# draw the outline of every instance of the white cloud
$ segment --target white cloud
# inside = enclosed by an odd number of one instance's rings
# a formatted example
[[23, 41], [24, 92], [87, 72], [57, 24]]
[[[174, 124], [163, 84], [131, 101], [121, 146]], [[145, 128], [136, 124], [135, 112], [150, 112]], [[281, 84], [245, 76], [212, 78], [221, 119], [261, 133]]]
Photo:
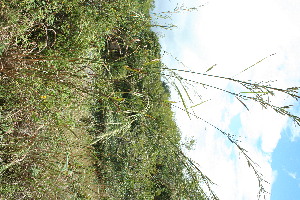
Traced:
[[[300, 61], [298, 57], [300, 53], [300, 15], [299, 11], [300, 2], [295, 0], [267, 0], [263, 1], [257, 0], [250, 1], [244, 0], [211, 0], [206, 6], [200, 9], [199, 13], [193, 14], [191, 18], [186, 15], [182, 16], [178, 24], [182, 26], [179, 32], [173, 35], [172, 49], [167, 48], [169, 42], [165, 42], [165, 48], [191, 69], [198, 72], [205, 72], [210, 66], [217, 64], [212, 73], [230, 77], [240, 72], [263, 58], [275, 53], [276, 55], [269, 57], [263, 61], [235, 78], [243, 80], [262, 81], [277, 80], [274, 85], [282, 88], [300, 85], [299, 73], [298, 73]], [[203, 95], [203, 100], [212, 99], [212, 101], [207, 102], [195, 108], [197, 114], [223, 130], [229, 131], [229, 125], [232, 118], [240, 113], [242, 128], [237, 133], [242, 141], [241, 145], [249, 151], [249, 156], [260, 165], [259, 170], [270, 184], [265, 186], [267, 191], [271, 191], [272, 184], [276, 181], [277, 171], [273, 171], [271, 167], [271, 155], [281, 137], [281, 131], [287, 126], [288, 118], [283, 117], [271, 110], [262, 110], [260, 105], [246, 102], [251, 112], [246, 111], [245, 107], [236, 99], [232, 100], [229, 96], [214, 89], [205, 89], [201, 86], [197, 86], [199, 93]], [[176, 117], [183, 133], [190, 136], [194, 135], [198, 142], [197, 149], [190, 154], [200, 165], [202, 170], [219, 185], [214, 187], [221, 200], [257, 199], [258, 185], [252, 170], [248, 166], [244, 159], [234, 159], [238, 156], [226, 138], [219, 132], [198, 120], [188, 120], [185, 113], [177, 112]], [[209, 83], [217, 87], [224, 88], [228, 87], [228, 83], [223, 80], [195, 75], [189, 75], [183, 74], [183, 76], [201, 82]], [[276, 94], [276, 98], [271, 99], [272, 103], [279, 106], [284, 105], [282, 100], [286, 99], [286, 95]], [[300, 133], [295, 127], [291, 140], [296, 140]], [[239, 91], [245, 90], [238, 86], [230, 86], [230, 88]], [[170, 67], [174, 66], [174, 60], [169, 59]], [[287, 99], [287, 104], [293, 104], [294, 101]], [[192, 24], [191, 28], [183, 24]], [[190, 32], [184, 35], [184, 31]]]
[[[297, 141], [300, 136], [300, 131], [298, 126], [296, 126], [294, 122], [293, 123], [291, 119], [287, 125], [289, 126], [289, 127], [291, 131], [291, 134], [290, 141], [293, 142]], [[294, 113], [293, 114], [297, 115], [295, 116], [300, 116], [300, 105], [298, 104], [294, 109]]]
[[273, 170], [272, 173], [271, 185], [275, 182], [278, 176], [278, 171], [277, 170]]
[[297, 137], [298, 139], [300, 136], [300, 131], [297, 129], [299, 129], [296, 125], [296, 127], [292, 125], [293, 127], [291, 130], [292, 136], [290, 137], [290, 141], [293, 142], [297, 141]]
[[272, 110], [262, 110], [262, 107], [258, 104], [254, 104], [250, 106], [250, 112], [245, 112], [241, 113], [242, 131], [247, 141], [253, 145], [256, 145], [259, 140], [261, 140], [261, 148], [263, 152], [272, 153], [276, 147], [278, 142], [281, 137], [281, 131], [285, 126], [287, 119], [286, 117], [283, 117]]
[[296, 179], [297, 179], [297, 173], [293, 172], [288, 172], [288, 174], [291, 178]]

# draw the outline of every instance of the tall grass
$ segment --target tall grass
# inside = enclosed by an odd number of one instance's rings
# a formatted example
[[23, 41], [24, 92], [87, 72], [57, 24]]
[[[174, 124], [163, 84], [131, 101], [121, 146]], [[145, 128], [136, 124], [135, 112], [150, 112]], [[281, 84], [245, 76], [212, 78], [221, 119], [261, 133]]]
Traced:
[[84, 81], [87, 75], [83, 71], [79, 65], [72, 62], [27, 55], [11, 54], [4, 52], [1, 58], [2, 71], [1, 80], [1, 133], [2, 137], [1, 144], [2, 159], [1, 174], [1, 195], [6, 198], [11, 199], [32, 198], [36, 199], [43, 198], [89, 198], [93, 199], [99, 196], [99, 184], [94, 174], [94, 164], [97, 160], [92, 156], [93, 152], [89, 145], [92, 139], [87, 130], [88, 125], [81, 121], [90, 115], [89, 106], [91, 100], [89, 83]]
[[[270, 98], [276, 98], [277, 95], [284, 94], [288, 97], [298, 101], [300, 98], [299, 93], [300, 87], [279, 88], [271, 85], [272, 82], [266, 82], [262, 81], [258, 82], [245, 81], [234, 78], [221, 76], [206, 73], [197, 72], [185, 69], [170, 68], [166, 66], [160, 67], [163, 71], [162, 74], [169, 83], [171, 85], [175, 86], [174, 90], [178, 95], [181, 101], [182, 105], [181, 107], [174, 103], [173, 102], [172, 106], [187, 113], [189, 118], [194, 117], [214, 128], [226, 137], [231, 144], [234, 145], [239, 152], [245, 159], [247, 164], [253, 171], [257, 179], [259, 187], [258, 198], [266, 198], [267, 191], [265, 189], [265, 185], [270, 183], [264, 179], [264, 175], [259, 170], [259, 163], [255, 162], [249, 155], [247, 149], [245, 149], [235, 135], [230, 133], [226, 132], [212, 123], [206, 120], [205, 117], [193, 112], [192, 108], [206, 102], [202, 100], [201, 103], [188, 108], [187, 104], [193, 103], [196, 99], [191, 99], [191, 96], [198, 96], [187, 93], [192, 91], [187, 88], [190, 86], [197, 88], [200, 86], [211, 90], [220, 91], [226, 94], [233, 96], [249, 111], [250, 111], [247, 105], [250, 101], [261, 105], [265, 109], [271, 109], [281, 115], [289, 117], [294, 122], [296, 126], [300, 126], [300, 118], [292, 113], [291, 113], [290, 109], [293, 105], [290, 104], [281, 106], [275, 105], [271, 103]], [[214, 79], [220, 79], [243, 86], [246, 89], [239, 92], [232, 91], [212, 84]], [[197, 81], [186, 78], [184, 75], [191, 77], [192, 76], [200, 81], [202, 77], [210, 77], [212, 81], [208, 82]], [[268, 57], [266, 57], [242, 71], [241, 73], [260, 63]], [[195, 168], [201, 175], [202, 173], [200, 169]], [[207, 182], [208, 188], [209, 186], [213, 182]], [[202, 98], [200, 95], [198, 101]], [[269, 56], [275, 55], [273, 54]]]
[[[182, 109], [191, 117], [195, 116], [221, 131], [242, 153], [260, 181], [262, 176], [256, 169], [256, 165], [233, 137], [189, 110], [188, 102], [193, 100], [186, 85], [195, 84], [222, 91], [235, 96], [246, 106], [246, 100], [254, 101], [289, 116], [299, 123], [299, 118], [288, 112], [288, 107], [277, 107], [269, 103], [265, 97], [276, 92], [282, 92], [299, 99], [296, 93], [298, 87], [281, 89], [262, 84], [246, 82], [236, 79], [189, 71], [167, 68], [160, 61], [160, 47], [157, 36], [150, 29], [151, 25], [149, 12], [151, 1], [124, 0], [106, 1], [84, 1], [74, 0], [63, 3], [59, 1], [13, 1], [0, 2], [0, 19], [7, 19], [0, 22], [0, 131], [1, 135], [0, 146], [1, 150], [0, 161], [0, 198], [9, 199], [176, 199], [218, 199], [211, 187], [212, 181], [202, 173], [201, 168], [183, 153], [181, 142], [181, 135], [174, 121], [171, 109], [170, 92], [167, 85], [160, 80], [164, 77], [177, 89], [183, 103]], [[242, 85], [248, 90], [238, 93], [216, 87], [209, 83], [196, 82], [180, 76], [178, 72], [227, 80]], [[113, 40], [119, 44], [118, 52], [108, 47]], [[203, 184], [208, 186], [210, 194], [206, 194], [202, 188]], [[128, 44], [133, 39], [138, 42]]]

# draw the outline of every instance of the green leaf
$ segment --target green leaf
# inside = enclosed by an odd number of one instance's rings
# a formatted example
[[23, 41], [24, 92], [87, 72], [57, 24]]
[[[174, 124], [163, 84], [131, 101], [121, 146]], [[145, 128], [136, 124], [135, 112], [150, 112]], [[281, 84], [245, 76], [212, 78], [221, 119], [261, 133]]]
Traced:
[[[253, 93], [257, 94], [261, 93], [266, 94], [271, 92], [240, 92], [241, 93]], [[271, 94], [272, 94], [273, 93], [271, 93]]]
[[149, 62], [143, 64], [145, 65], [150, 65], [155, 64], [160, 62], [160, 59], [154, 59]]
[[193, 108], [202, 104], [211, 100], [210, 98], [209, 100], [203, 101], [198, 104], [192, 106], [189, 108]]
[[112, 99], [118, 101], [124, 101], [125, 99], [126, 98], [114, 97], [109, 97]]
[[124, 67], [124, 68], [130, 71], [136, 72], [139, 73], [146, 73], [142, 71], [143, 70], [133, 68], [128, 66], [129, 65], [126, 65], [122, 67]]
[[190, 114], [188, 111], [188, 109], [182, 94], [180, 91], [180, 90], [176, 84], [173, 84], [175, 88], [177, 91], [177, 92], [179, 95], [183, 104], [184, 108], [184, 110], [187, 114], [190, 119], [191, 119]]
[[208, 69], [205, 71], [207, 72], [213, 69], [216, 65], [216, 64], [212, 66]]
[[178, 103], [174, 101], [164, 100], [165, 102], [170, 103]]
[[243, 101], [242, 101], [237, 97], [236, 97], [243, 106], [249, 111], [249, 109]]

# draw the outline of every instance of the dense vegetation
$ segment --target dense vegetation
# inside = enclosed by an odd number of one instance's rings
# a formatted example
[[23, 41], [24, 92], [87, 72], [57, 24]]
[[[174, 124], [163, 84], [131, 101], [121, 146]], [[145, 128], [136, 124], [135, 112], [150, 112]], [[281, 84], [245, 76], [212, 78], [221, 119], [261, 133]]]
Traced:
[[[185, 156], [183, 148], [186, 144], [182, 144], [181, 135], [174, 121], [171, 106], [169, 85], [162, 80], [171, 82], [181, 99], [183, 108], [189, 116], [193, 116], [214, 127], [227, 138], [246, 159], [248, 166], [252, 168], [260, 186], [259, 196], [263, 194], [265, 181], [246, 151], [234, 136], [223, 131], [188, 110], [185, 101], [189, 101], [190, 97], [185, 86], [191, 83], [215, 90], [219, 90], [234, 96], [247, 108], [246, 101], [254, 101], [283, 115], [289, 116], [299, 126], [300, 118], [291, 113], [288, 106], [281, 106], [272, 105], [269, 97], [281, 93], [298, 100], [299, 86], [283, 89], [272, 87], [269, 82], [247, 82], [231, 78], [189, 71], [185, 69], [169, 69], [160, 62], [160, 47], [157, 35], [150, 28], [154, 26], [169, 29], [172, 25], [151, 25], [151, 17], [149, 13], [153, 6], [153, 0], [5, 0], [0, 2], [0, 199], [162, 199], [212, 199], [217, 198], [210, 189], [211, 182], [200, 170], [194, 162]], [[189, 80], [180, 76], [175, 72], [187, 73], [230, 81], [243, 86], [247, 91], [236, 92], [216, 87], [212, 84]], [[167, 12], [155, 16], [166, 18]]]
[[197, 172], [197, 167], [183, 154], [180, 133], [174, 122], [169, 99], [170, 94], [168, 86], [161, 79], [160, 46], [156, 34], [152, 32], [149, 11], [152, 7], [152, 0], [5, 0], [0, 2], [0, 144], [1, 151], [0, 160], [0, 199], [162, 199], [199, 199], [207, 198], [200, 186], [202, 181], [206, 181], [205, 176]]

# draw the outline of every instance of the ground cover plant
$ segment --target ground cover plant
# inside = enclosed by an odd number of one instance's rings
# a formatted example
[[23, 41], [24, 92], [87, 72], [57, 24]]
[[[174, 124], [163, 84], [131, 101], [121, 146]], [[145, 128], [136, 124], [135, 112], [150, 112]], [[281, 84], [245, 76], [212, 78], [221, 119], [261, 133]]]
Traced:
[[[211, 180], [203, 174], [197, 164], [184, 155], [181, 134], [174, 121], [171, 106], [169, 85], [174, 84], [183, 101], [186, 93], [185, 83], [192, 82], [176, 74], [178, 70], [165, 67], [160, 61], [160, 47], [157, 35], [151, 29], [152, 25], [149, 12], [153, 5], [153, 0], [72, 0], [68, 1], [56, 0], [12, 0], [0, 2], [0, 164], [0, 199], [7, 199], [184, 199], [218, 199], [210, 188]], [[254, 84], [224, 77], [212, 77], [224, 79], [241, 84], [255, 95], [247, 96], [216, 88], [207, 83], [195, 83], [221, 90], [235, 96], [241, 100], [254, 100], [266, 107], [270, 107], [282, 114], [287, 114], [299, 123], [298, 117], [289, 113], [286, 109], [272, 106], [264, 97], [274, 91], [285, 92], [295, 98], [299, 98], [296, 94], [297, 88], [282, 90], [266, 85]], [[223, 132], [229, 139], [247, 157], [246, 151], [229, 135]], [[247, 161], [259, 179], [261, 177], [250, 157]], [[212, 76], [207, 74], [185, 71], [202, 76]]]
[[156, 34], [151, 31], [149, 10], [154, 2], [133, 0], [121, 1], [17, 1], [4, 1], [0, 2], [1, 32], [1, 72], [0, 120], [1, 126], [1, 181], [0, 194], [2, 199], [167, 199], [183, 197], [193, 199], [197, 199], [206, 197], [199, 184], [200, 177], [188, 175], [194, 174], [193, 167], [186, 162], [187, 158], [180, 154], [180, 133], [173, 120], [173, 116], [168, 99], [170, 94], [168, 88], [161, 82], [160, 65], [160, 47]]

